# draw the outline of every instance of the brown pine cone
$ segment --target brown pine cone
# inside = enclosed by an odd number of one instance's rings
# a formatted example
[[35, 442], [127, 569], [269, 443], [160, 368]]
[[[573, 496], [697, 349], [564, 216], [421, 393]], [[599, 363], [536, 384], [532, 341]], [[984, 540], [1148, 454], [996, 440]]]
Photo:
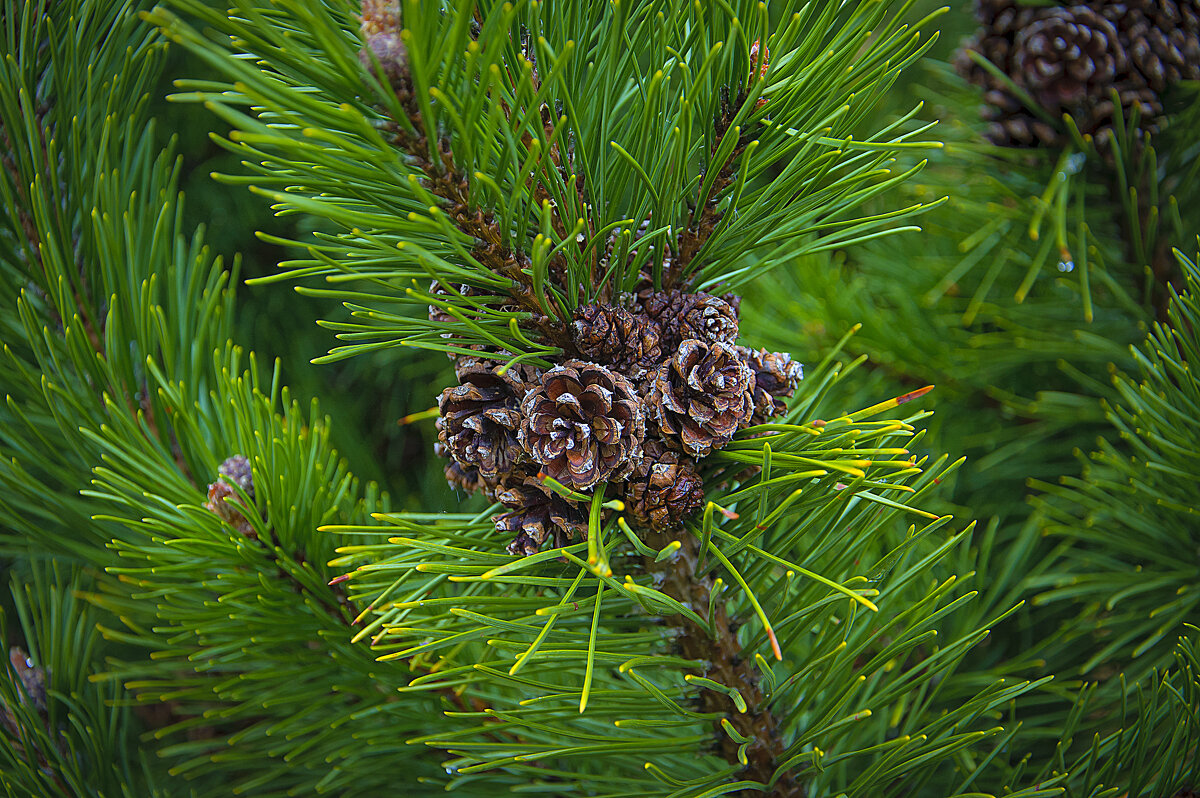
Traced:
[[707, 343], [731, 343], [737, 338], [739, 325], [737, 309], [724, 299], [704, 293], [690, 293], [672, 289], [668, 291], [646, 293], [642, 300], [642, 307], [646, 315], [658, 322], [661, 329], [661, 346], [664, 351], [674, 350], [684, 340], [698, 340]]
[[771, 353], [764, 349], [755, 350], [744, 347], [736, 347], [739, 354], [755, 373], [754, 403], [755, 407], [754, 423], [763, 423], [767, 418], [783, 414], [786, 410], [784, 399], [791, 397], [803, 376], [803, 365], [793, 360], [788, 353]]
[[515, 536], [506, 549], [512, 554], [526, 556], [536, 553], [541, 545], [550, 539], [555, 546], [565, 545], [576, 537], [587, 537], [588, 510], [581, 503], [573, 502], [547, 488], [538, 477], [522, 466], [508, 476], [496, 490], [496, 498], [510, 510], [492, 517], [497, 530]]
[[463, 490], [468, 493], [483, 492], [487, 493], [491, 491], [494, 485], [480, 475], [478, 468], [474, 466], [465, 466], [451, 458], [447, 448], [439, 442], [435, 446], [435, 454], [451, 459], [444, 467], [444, 474], [450, 488]]
[[437, 423], [439, 439], [453, 460], [465, 467], [474, 466], [484, 480], [496, 480], [522, 458], [522, 451], [516, 436], [521, 422], [520, 401], [538, 375], [536, 369], [516, 365], [500, 375], [501, 365], [471, 358], [462, 358], [456, 369], [460, 385], [445, 389], [439, 397], [440, 418]]
[[238, 497], [232, 486], [237, 485], [246, 493], [249, 499], [253, 501], [255, 493], [250, 463], [247, 457], [238, 453], [226, 459], [218, 468], [219, 478], [208, 486], [205, 508], [219, 517], [240, 533], [251, 538], [258, 538], [247, 518], [225, 499]]
[[580, 307], [576, 310], [572, 333], [576, 348], [585, 358], [603, 365], [613, 366], [632, 377], [657, 365], [661, 358], [659, 325], [643, 314], [637, 314], [618, 306], [596, 303]]
[[1037, 19], [1017, 33], [1014, 42], [1013, 65], [1036, 100], [1054, 116], [1067, 112], [1083, 118], [1086, 125], [1093, 108], [1106, 99], [1107, 91], [1128, 68], [1128, 59], [1112, 23], [1087, 6], [1077, 5], [1064, 8], [1045, 9]]
[[640, 455], [645, 433], [645, 419], [640, 400], [630, 382], [624, 377], [601, 365], [577, 360], [570, 360], [544, 374], [539, 385], [527, 394], [521, 404], [520, 444], [531, 458], [542, 465], [546, 474], [570, 488], [587, 489], [602, 481], [620, 481], [629, 474]]
[[1013, 0], [982, 0], [975, 5], [982, 29], [960, 52], [954, 62], [964, 76], [982, 87], [988, 107], [983, 117], [991, 122], [988, 138], [1003, 146], [1062, 145], [1066, 136], [1037, 117], [1010, 93], [1005, 83], [973, 63], [965, 54], [971, 49], [983, 55], [1026, 91], [1053, 116], [1070, 113], [1081, 133], [1093, 136], [1103, 148], [1111, 134], [1117, 109], [1110, 94], [1115, 88], [1122, 114], [1127, 120], [1136, 109], [1141, 130], [1156, 132], [1165, 112], [1160, 94], [1169, 84], [1182, 79], [1200, 79], [1200, 0], [1102, 0], [1060, 8], [1021, 7]]
[[734, 347], [725, 343], [708, 343], [697, 340], [687, 340], [681, 343], [675, 356], [660, 366], [650, 385], [647, 403], [656, 415], [662, 433], [692, 456], [703, 457], [727, 444], [739, 428], [748, 424], [754, 410], [755, 375], [752, 369], [742, 360]]
[[1200, 0], [1128, 0], [1124, 2], [1109, 1], [1103, 6], [1102, 13], [1115, 26], [1126, 45], [1132, 65], [1154, 92], [1163, 92], [1168, 85], [1183, 80], [1200, 80]]
[[641, 526], [661, 532], [679, 528], [685, 519], [703, 508], [705, 501], [703, 482], [697, 472], [693, 460], [668, 448], [660, 440], [648, 439], [645, 445], [642, 459], [638, 464], [625, 487], [624, 496], [627, 510]]
[[1019, 100], [1009, 92], [1007, 85], [972, 60], [967, 53], [974, 50], [1007, 74], [1015, 75], [1011, 60], [1015, 36], [1035, 19], [1038, 9], [1019, 5], [1013, 0], [976, 0], [975, 15], [981, 26], [980, 30], [958, 50], [954, 58], [954, 65], [961, 75], [984, 90], [985, 108], [981, 116], [989, 123], [987, 138], [994, 143], [1003, 146], [1033, 146], [1039, 143], [1054, 145], [1060, 143], [1061, 135], [1055, 128], [1038, 118]]

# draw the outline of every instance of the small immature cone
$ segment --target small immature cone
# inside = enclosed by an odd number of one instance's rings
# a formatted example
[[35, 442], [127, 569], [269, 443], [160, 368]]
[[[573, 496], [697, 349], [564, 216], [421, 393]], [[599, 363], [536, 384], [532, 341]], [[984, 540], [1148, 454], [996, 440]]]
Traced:
[[733, 346], [722, 342], [708, 343], [698, 340], [686, 340], [680, 346], [675, 356], [661, 365], [655, 374], [647, 395], [647, 402], [656, 414], [662, 433], [693, 457], [703, 457], [729, 443], [735, 433], [750, 422], [754, 409], [755, 374]]
[[400, 36], [402, 26], [399, 0], [362, 0], [361, 30], [366, 47], [359, 54], [360, 61], [366, 69], [374, 69], [372, 54], [378, 61], [382, 73], [376, 76], [399, 91], [407, 80], [408, 61], [407, 53]]
[[[35, 666], [27, 653], [19, 647], [10, 647], [9, 656], [10, 664], [24, 691], [18, 693], [19, 701], [23, 704], [30, 705], [44, 718], [47, 708], [47, 696], [46, 689], [47, 675], [44, 669]], [[16, 740], [20, 734], [19, 724], [11, 708], [0, 699], [0, 724], [9, 734], [12, 739]]]
[[47, 675], [44, 669], [35, 666], [29, 654], [19, 647], [10, 647], [9, 657], [10, 663], [20, 681], [27, 699], [38, 712], [45, 712], [47, 708], [47, 689], [46, 685]]
[[256, 539], [257, 535], [249, 521], [226, 498], [238, 499], [237, 494], [232, 486], [236, 485], [242, 489], [252, 502], [255, 496], [252, 471], [248, 458], [238, 453], [226, 459], [218, 468], [219, 476], [217, 480], [209, 485], [205, 507], [248, 538]]
[[761, 40], [756, 39], [752, 45], [749, 52], [753, 76], [753, 70], [757, 66], [757, 75], [760, 80], [765, 77], [769, 68], [769, 49], [761, 45]]
[[539, 385], [527, 394], [521, 404], [522, 425], [518, 437], [526, 453], [542, 466], [548, 476], [575, 490], [588, 489], [602, 481], [620, 481], [627, 476], [640, 456], [645, 433], [645, 420], [640, 400], [630, 382], [624, 377], [601, 365], [575, 360], [570, 360], [544, 374]]

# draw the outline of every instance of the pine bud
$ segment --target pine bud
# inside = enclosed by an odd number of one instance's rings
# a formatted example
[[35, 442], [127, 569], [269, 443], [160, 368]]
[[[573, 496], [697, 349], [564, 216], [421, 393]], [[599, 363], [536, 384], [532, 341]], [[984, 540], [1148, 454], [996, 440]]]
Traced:
[[408, 62], [407, 53], [400, 37], [402, 27], [399, 0], [362, 0], [361, 31], [366, 45], [359, 55], [360, 61], [366, 69], [374, 71], [374, 61], [378, 60], [379, 68], [376, 77], [389, 85], [399, 93], [408, 81]]
[[218, 468], [219, 476], [215, 482], [209, 484], [205, 508], [219, 517], [243, 535], [252, 539], [257, 539], [257, 535], [249, 521], [236, 507], [227, 500], [238, 498], [234, 485], [242, 489], [249, 499], [253, 501], [255, 494], [253, 477], [249, 460], [245, 455], [237, 454], [226, 459]]

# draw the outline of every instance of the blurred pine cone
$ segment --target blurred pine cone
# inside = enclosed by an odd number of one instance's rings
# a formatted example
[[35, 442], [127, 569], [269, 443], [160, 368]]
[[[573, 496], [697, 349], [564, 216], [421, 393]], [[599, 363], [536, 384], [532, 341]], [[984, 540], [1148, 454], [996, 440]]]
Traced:
[[1133, 65], [1153, 91], [1162, 92], [1169, 84], [1184, 80], [1200, 80], [1200, 0], [1126, 0], [1122, 2], [1105, 2], [1101, 12], [1116, 28], [1124, 41]]
[[1006, 82], [979, 66], [968, 55], [968, 50], [981, 54], [1034, 99], [1051, 118], [1070, 114], [1083, 135], [1092, 135], [1102, 146], [1111, 134], [1116, 109], [1111, 94], [1115, 89], [1124, 119], [1137, 110], [1142, 130], [1156, 131], [1164, 113], [1160, 92], [1176, 80], [1200, 78], [1200, 0], [1099, 0], [1062, 7], [1025, 7], [1012, 0], [976, 0], [976, 15], [983, 27], [960, 51], [954, 61], [960, 73], [984, 89], [989, 139], [1002, 146], [1062, 145], [1066, 135], [1037, 116], [1014, 95]]
[[615, 367], [630, 377], [636, 378], [646, 370], [655, 366], [661, 358], [659, 325], [644, 314], [637, 314], [618, 306], [597, 303], [579, 307], [576, 311], [572, 331], [575, 346], [583, 357], [600, 364]]
[[694, 339], [681, 342], [676, 355], [661, 365], [653, 378], [647, 397], [647, 403], [656, 415], [662, 434], [676, 440], [685, 452], [696, 457], [702, 457], [726, 445], [737, 431], [749, 422], [754, 409], [755, 375], [733, 346], [722, 342], [709, 343]]
[[502, 374], [500, 365], [473, 358], [464, 358], [459, 361], [456, 371], [460, 384], [444, 390], [439, 398], [440, 417], [437, 423], [439, 439], [453, 460], [462, 466], [477, 468], [479, 476], [486, 480], [496, 480], [522, 458], [522, 450], [516, 433], [521, 423], [520, 402], [539, 375], [536, 369], [520, 365], [510, 368]]
[[1096, 103], [1128, 68], [1128, 58], [1118, 39], [1116, 30], [1109, 21], [1086, 6], [1072, 6], [1067, 8], [1048, 8], [1027, 26], [1017, 32], [1014, 43], [1013, 65], [1036, 100], [1055, 117], [1064, 112], [1074, 113]]
[[668, 449], [660, 440], [648, 439], [645, 445], [642, 459], [636, 467], [625, 487], [626, 508], [641, 526], [661, 532], [679, 528], [684, 520], [702, 508], [705, 501], [703, 482], [696, 470], [694, 461], [678, 452]]
[[519, 440], [526, 453], [542, 466], [547, 475], [573, 489], [587, 489], [604, 480], [618, 481], [627, 476], [640, 456], [645, 433], [645, 420], [640, 400], [630, 382], [624, 377], [601, 365], [575, 360], [569, 360], [545, 373], [539, 385], [526, 395], [520, 406], [521, 423]]

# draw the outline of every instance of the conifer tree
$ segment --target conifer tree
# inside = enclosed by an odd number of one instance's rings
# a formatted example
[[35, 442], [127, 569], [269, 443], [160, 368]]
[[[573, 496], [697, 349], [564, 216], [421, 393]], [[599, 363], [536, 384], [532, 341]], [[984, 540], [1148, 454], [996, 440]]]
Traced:
[[[477, 2], [234, 0], [228, 10], [189, 0], [161, 5], [71, 0], [6, 5], [1, 13], [0, 124], [4, 145], [0, 184], [0, 539], [12, 589], [0, 615], [0, 782], [11, 795], [351, 795], [532, 792], [605, 796], [1173, 796], [1195, 787], [1200, 757], [1200, 669], [1191, 626], [1195, 513], [1197, 266], [1181, 253], [1196, 233], [1191, 43], [1200, 33], [1193, 3], [1046, 9], [986, 0], [976, 9], [986, 26], [957, 59], [910, 77], [962, 19], [901, 2]], [[321, 309], [331, 348], [295, 376], [241, 349], [256, 302], [237, 292], [242, 263], [216, 257], [182, 207], [182, 163], [150, 117], [169, 47], [188, 61], [171, 99], [234, 157], [214, 186], [267, 204], [280, 219], [261, 239], [287, 253], [275, 272], [255, 263], [255, 289]], [[395, 497], [356, 476], [330, 443], [340, 423], [396, 424], [414, 457]], [[397, 386], [398, 397], [328, 398], [357, 417], [328, 416], [283, 385], [345, 363], [366, 385]], [[925, 105], [895, 110], [910, 90], [951, 115], [933, 142]], [[368, 469], [373, 446], [338, 432]]]

